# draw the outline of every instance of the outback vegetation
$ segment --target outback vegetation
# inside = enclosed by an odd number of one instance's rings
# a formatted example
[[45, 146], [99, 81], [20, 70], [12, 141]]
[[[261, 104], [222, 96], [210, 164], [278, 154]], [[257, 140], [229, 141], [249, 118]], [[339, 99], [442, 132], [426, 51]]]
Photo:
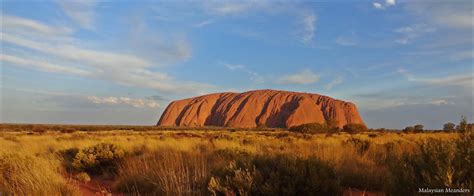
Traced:
[[[253, 129], [226, 129], [214, 127], [193, 130], [167, 127], [104, 126], [24, 125], [3, 124], [0, 138], [0, 192], [21, 195], [31, 193], [42, 195], [83, 195], [91, 186], [103, 193], [122, 193], [136, 195], [332, 195], [365, 192], [392, 195], [410, 195], [416, 193], [419, 187], [450, 187], [472, 189], [473, 175], [474, 139], [473, 126], [464, 119], [455, 127], [450, 124], [443, 127], [444, 131], [407, 131], [368, 130], [365, 126], [355, 124], [339, 129], [320, 124], [309, 124], [293, 127], [288, 130], [259, 128]], [[412, 130], [420, 130], [416, 125]]]

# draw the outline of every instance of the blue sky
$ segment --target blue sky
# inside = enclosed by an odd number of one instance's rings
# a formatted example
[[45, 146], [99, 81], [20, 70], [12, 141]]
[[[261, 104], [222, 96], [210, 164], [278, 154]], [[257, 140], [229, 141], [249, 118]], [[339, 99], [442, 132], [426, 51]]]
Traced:
[[231, 91], [240, 92], [256, 89], [277, 89], [317, 93], [356, 103], [366, 123], [371, 127], [401, 128], [420, 123], [429, 128], [440, 128], [446, 121], [457, 122], [461, 115], [473, 119], [473, 3], [469, 1], [412, 1], [381, 0], [356, 2], [300, 1], [187, 1], [177, 2], [143, 1], [139, 2], [121, 1], [87, 1], [83, 2], [59, 1], [2, 1], [1, 56], [1, 121], [11, 123], [131, 124], [155, 124], [167, 104], [172, 100], [214, 92]]

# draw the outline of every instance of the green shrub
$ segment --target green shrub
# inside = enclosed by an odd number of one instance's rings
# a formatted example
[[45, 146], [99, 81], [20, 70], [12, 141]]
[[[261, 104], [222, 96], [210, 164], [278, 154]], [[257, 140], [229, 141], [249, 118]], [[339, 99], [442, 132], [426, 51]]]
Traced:
[[405, 133], [411, 133], [415, 132], [415, 130], [413, 126], [409, 126], [403, 129], [404, 134]]
[[474, 168], [474, 133], [471, 127], [468, 126], [466, 118], [462, 117], [460, 124], [457, 128], [459, 132], [459, 136], [454, 142], [437, 139], [429, 139], [416, 144], [417, 149], [413, 154], [404, 153], [399, 157], [390, 152], [386, 161], [390, 171], [391, 176], [387, 192], [396, 195], [411, 195], [417, 193], [419, 187], [425, 187], [432, 188], [441, 187], [460, 188], [473, 190]]
[[362, 124], [350, 123], [352, 124], [347, 124], [343, 126], [343, 131], [344, 131], [348, 133], [352, 134], [360, 132], [367, 131], [367, 127], [363, 124]]
[[61, 129], [60, 132], [63, 133], [73, 133], [77, 131], [75, 128], [74, 128], [66, 127], [68, 128]]
[[306, 123], [308, 124], [303, 124], [295, 126], [290, 127], [289, 130], [289, 131], [301, 133], [326, 133], [330, 131], [331, 130], [326, 124], [316, 123]]
[[414, 130], [416, 134], [417, 133], [423, 132], [424, 126], [420, 124], [418, 124], [414, 126]]
[[464, 132], [459, 132], [459, 138], [455, 142], [455, 147], [453, 165], [456, 171], [453, 177], [453, 184], [459, 187], [465, 187], [470, 188], [471, 192], [473, 190], [474, 172], [474, 128], [473, 124], [469, 124], [466, 128]]
[[445, 123], [443, 126], [443, 130], [449, 132], [451, 132], [455, 130], [456, 125], [454, 123], [448, 122], [450, 123]]
[[243, 195], [337, 195], [339, 192], [339, 184], [333, 169], [325, 163], [314, 157], [304, 159], [294, 157], [289, 155], [263, 156], [251, 156], [245, 155], [241, 156], [237, 156], [236, 162], [231, 162], [230, 166], [226, 167], [222, 170], [215, 172], [208, 185], [209, 190], [215, 194], [236, 195], [234, 194]]
[[212, 177], [211, 178], [208, 184], [208, 189], [214, 196], [220, 193], [227, 194], [231, 194], [235, 193], [239, 195], [251, 195], [252, 187], [254, 183], [254, 177], [259, 174], [254, 174], [255, 170], [254, 167], [252, 170], [246, 169], [238, 168], [235, 162], [232, 161], [225, 169], [226, 173], [227, 173], [223, 179], [216, 178]]
[[429, 187], [427, 188], [439, 187], [472, 188], [472, 180], [473, 162], [472, 142], [474, 138], [470, 138], [470, 140], [459, 140], [454, 144], [449, 141], [445, 141], [437, 139], [429, 139], [418, 144], [419, 151], [412, 154], [405, 153], [401, 157], [397, 158], [394, 156], [387, 160], [391, 175], [391, 187], [387, 192], [397, 195], [411, 195], [416, 193], [420, 187]]
[[[79, 150], [75, 154], [71, 164], [72, 168], [77, 171], [85, 171], [92, 174], [115, 174], [117, 171], [117, 167], [119, 163], [125, 155], [125, 151], [117, 145], [105, 143], [101, 143], [96, 145]], [[74, 153], [75, 149], [73, 149], [68, 153]]]
[[369, 135], [368, 133], [368, 137], [373, 138], [377, 137], [378, 135], [374, 133], [370, 133]]

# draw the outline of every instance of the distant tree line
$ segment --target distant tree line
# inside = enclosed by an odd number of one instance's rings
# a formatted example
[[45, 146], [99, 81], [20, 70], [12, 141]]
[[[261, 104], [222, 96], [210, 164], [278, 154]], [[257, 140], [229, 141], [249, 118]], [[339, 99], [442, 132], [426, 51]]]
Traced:
[[[442, 130], [446, 132], [465, 132], [469, 129], [473, 129], [474, 128], [474, 124], [473, 123], [469, 124], [467, 121], [467, 118], [464, 116], [462, 116], [460, 121], [458, 125], [455, 124], [451, 122], [445, 123]], [[418, 125], [410, 126], [409, 126], [403, 129], [402, 131], [406, 133], [419, 133], [424, 131], [424, 126], [420, 124], [416, 124]]]

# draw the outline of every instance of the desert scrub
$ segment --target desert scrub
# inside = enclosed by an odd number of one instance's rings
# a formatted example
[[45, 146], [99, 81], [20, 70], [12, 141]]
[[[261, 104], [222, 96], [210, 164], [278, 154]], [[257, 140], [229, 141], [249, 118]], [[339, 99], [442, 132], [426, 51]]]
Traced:
[[338, 177], [341, 186], [347, 188], [355, 188], [359, 190], [380, 191], [384, 189], [387, 181], [387, 177], [388, 170], [383, 165], [379, 165], [373, 161], [364, 157], [359, 156], [355, 155], [348, 155], [338, 161], [335, 167], [336, 176]]
[[295, 126], [290, 127], [289, 130], [289, 131], [293, 132], [302, 133], [313, 133], [311, 134], [318, 133], [324, 133], [331, 132], [331, 128], [328, 125], [319, 123], [306, 123], [308, 124], [303, 124]]
[[395, 194], [412, 194], [418, 191], [418, 187], [443, 187], [472, 189], [472, 170], [473, 152], [472, 137], [470, 141], [460, 138], [454, 143], [437, 139], [430, 138], [418, 143], [419, 150], [411, 154], [407, 153], [398, 158], [389, 159], [389, 164], [391, 172], [391, 189], [386, 191]]
[[371, 143], [369, 140], [364, 140], [352, 137], [351, 138], [345, 141], [344, 140], [344, 144], [348, 145], [352, 145], [354, 149], [356, 149], [358, 154], [362, 155], [369, 150]]
[[453, 177], [453, 184], [459, 187], [468, 187], [471, 191], [474, 190], [474, 183], [473, 185], [474, 177], [474, 125], [470, 123], [465, 129], [465, 130], [459, 133], [459, 138], [456, 140], [455, 145], [454, 161], [453, 165], [456, 170]]
[[167, 195], [205, 195], [208, 193], [206, 189], [209, 176], [209, 166], [206, 155], [202, 153], [180, 152], [169, 149], [164, 149], [156, 152], [145, 154], [141, 156], [127, 157], [120, 165], [117, 182], [115, 189], [122, 192], [134, 194]]
[[212, 176], [208, 184], [208, 189], [213, 195], [224, 194], [235, 194], [243, 196], [250, 195], [252, 190], [252, 185], [253, 187], [255, 178], [258, 174], [255, 169], [255, 167], [252, 167], [251, 170], [247, 169], [243, 169], [237, 166], [235, 161], [231, 161], [227, 167], [223, 169], [225, 173], [223, 178], [213, 177]]
[[66, 161], [71, 160], [70, 166], [76, 171], [84, 171], [91, 174], [96, 174], [100, 175], [105, 174], [109, 174], [113, 175], [117, 173], [118, 165], [125, 155], [125, 150], [118, 146], [114, 144], [106, 143], [101, 143], [96, 145], [79, 150], [74, 148], [68, 150], [64, 153]]
[[352, 123], [351, 124], [347, 124], [343, 126], [343, 131], [348, 133], [350, 134], [354, 134], [360, 132], [366, 131], [368, 130], [367, 128], [364, 124], [360, 124]]
[[43, 159], [43, 158], [17, 154], [0, 154], [0, 193], [9, 193], [15, 195], [81, 195], [77, 186], [66, 180], [60, 173], [60, 165], [57, 161]]
[[236, 161], [230, 161], [230, 165], [213, 172], [213, 176], [208, 185], [208, 189], [213, 193], [217, 195], [221, 194], [230, 195], [236, 194], [241, 195], [337, 195], [339, 192], [339, 184], [333, 169], [325, 163], [315, 157], [303, 158], [298, 158], [291, 155], [251, 155], [242, 154], [235, 156]]

